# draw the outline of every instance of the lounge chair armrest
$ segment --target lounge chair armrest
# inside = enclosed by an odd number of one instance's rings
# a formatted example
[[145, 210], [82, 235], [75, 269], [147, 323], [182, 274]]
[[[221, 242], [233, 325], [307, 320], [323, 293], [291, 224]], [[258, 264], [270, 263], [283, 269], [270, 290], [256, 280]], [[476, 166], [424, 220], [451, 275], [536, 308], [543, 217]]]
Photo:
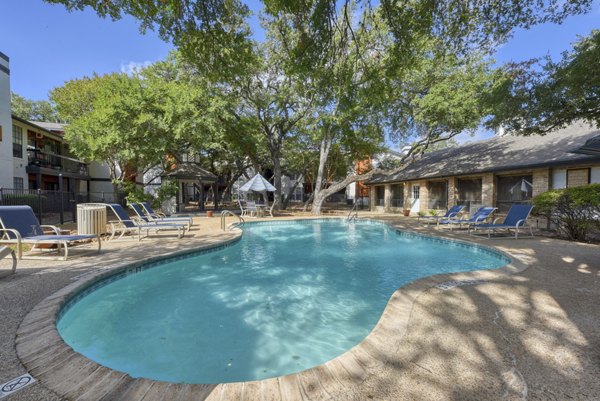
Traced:
[[494, 224], [497, 224], [498, 220], [500, 220], [500, 218], [498, 217], [494, 219], [492, 223], [492, 224], [496, 225]]
[[[448, 213], [450, 214], [446, 217], [449, 219], [450, 219], [454, 218], [458, 216], [458, 212], [451, 212], [453, 213]], [[442, 217], [441, 215], [440, 217]]]
[[520, 221], [519, 219], [515, 225], [516, 227], [520, 227], [525, 225], [526, 221], [526, 219], [521, 219]]
[[57, 227], [53, 225], [40, 225], [40, 227], [44, 229], [45, 228], [49, 229], [50, 231], [56, 235], [60, 235], [62, 234], [62, 230]]
[[161, 218], [165, 218], [167, 217], [166, 214], [158, 211], [154, 211], [156, 212], [154, 214], [159, 217]]
[[18, 231], [14, 229], [4, 228], [0, 228], [0, 233], [4, 233], [2, 234], [4, 235], [0, 236], [0, 239], [4, 238], [4, 236], [8, 233], [12, 233], [16, 236], [16, 240], [20, 241], [21, 240], [21, 236], [19, 232]]

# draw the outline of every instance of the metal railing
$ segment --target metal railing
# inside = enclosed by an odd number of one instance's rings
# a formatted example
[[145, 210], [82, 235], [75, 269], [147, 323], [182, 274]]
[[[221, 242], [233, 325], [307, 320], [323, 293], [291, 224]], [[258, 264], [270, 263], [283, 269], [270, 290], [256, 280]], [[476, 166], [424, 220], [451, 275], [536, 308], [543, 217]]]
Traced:
[[0, 205], [5, 206], [30, 206], [33, 210], [41, 224], [62, 224], [70, 222], [76, 222], [77, 218], [77, 205], [84, 203], [118, 203], [125, 206], [125, 194], [121, 193], [103, 192], [90, 192], [78, 193], [61, 191], [10, 189], [0, 187]]
[[347, 217], [347, 221], [351, 222], [352, 221], [357, 219], [358, 217], [358, 204], [359, 203], [355, 202]]
[[227, 215], [230, 215], [238, 218], [241, 224], [245, 224], [245, 220], [241, 217], [229, 210], [223, 210], [221, 213], [221, 229], [224, 231], [226, 231], [226, 224], [225, 219]]
[[28, 164], [30, 165], [53, 169], [61, 171], [69, 172], [86, 176], [89, 174], [88, 164], [80, 160], [57, 154], [45, 152], [37, 150], [30, 150], [27, 151], [28, 155]]

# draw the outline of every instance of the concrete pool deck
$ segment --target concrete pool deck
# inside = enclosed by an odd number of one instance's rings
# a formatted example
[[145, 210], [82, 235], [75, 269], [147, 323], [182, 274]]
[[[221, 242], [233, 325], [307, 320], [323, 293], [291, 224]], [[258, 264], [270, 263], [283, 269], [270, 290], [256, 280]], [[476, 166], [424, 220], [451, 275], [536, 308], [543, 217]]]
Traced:
[[[29, 371], [38, 381], [9, 396], [9, 400], [115, 399], [134, 400], [391, 400], [443, 399], [447, 400], [536, 399], [567, 399], [592, 400], [600, 398], [600, 249], [598, 245], [581, 244], [539, 237], [531, 239], [480, 239], [456, 232], [417, 225], [415, 220], [399, 215], [363, 214], [399, 228], [474, 242], [493, 247], [510, 255], [515, 262], [516, 269], [439, 276], [409, 284], [395, 294], [374, 331], [357, 347], [328, 363], [298, 374], [256, 382], [215, 385], [179, 385], [135, 379], [96, 365], [83, 357], [70, 354], [65, 345], [44, 349], [43, 342], [56, 340], [47, 329], [48, 321], [43, 315], [69, 286], [74, 287], [97, 273], [169, 252], [212, 246], [233, 239], [239, 234], [221, 231], [218, 218], [199, 218], [191, 233], [182, 240], [167, 237], [138, 241], [104, 242], [102, 255], [79, 256], [79, 249], [74, 249], [68, 261], [21, 261], [15, 275], [5, 275], [9, 270], [5, 262], [0, 268], [0, 384]], [[435, 287], [437, 283], [474, 279], [485, 281], [468, 285]]]

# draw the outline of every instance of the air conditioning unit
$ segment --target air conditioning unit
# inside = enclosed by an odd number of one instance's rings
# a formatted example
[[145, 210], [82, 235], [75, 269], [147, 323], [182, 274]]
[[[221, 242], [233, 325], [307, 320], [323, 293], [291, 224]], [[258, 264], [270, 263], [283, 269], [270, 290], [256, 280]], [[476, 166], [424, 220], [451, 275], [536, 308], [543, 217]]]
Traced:
[[39, 133], [36, 132], [36, 139], [41, 139], [43, 138], [43, 134]]

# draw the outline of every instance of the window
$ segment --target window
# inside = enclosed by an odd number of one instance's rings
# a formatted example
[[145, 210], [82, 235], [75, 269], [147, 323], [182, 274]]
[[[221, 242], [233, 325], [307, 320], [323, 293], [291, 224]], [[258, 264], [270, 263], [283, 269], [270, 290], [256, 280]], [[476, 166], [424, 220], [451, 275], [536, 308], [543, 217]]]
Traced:
[[18, 126], [14, 125], [12, 126], [13, 130], [12, 134], [13, 140], [13, 157], [19, 158], [23, 158], [23, 135], [22, 128]]
[[512, 204], [521, 204], [530, 203], [532, 196], [532, 191], [533, 187], [532, 182], [532, 175], [519, 175], [517, 176], [501, 176], [497, 178], [497, 200], [496, 205], [500, 213], [507, 212]]
[[394, 184], [396, 185], [391, 185], [392, 195], [391, 203], [391, 207], [403, 207], [404, 203], [404, 185], [402, 184]]
[[377, 186], [376, 189], [376, 205], [379, 206], [384, 206], [385, 188], [384, 186]]
[[457, 205], [466, 207], [471, 214], [482, 205], [482, 178], [464, 178], [457, 180]]
[[556, 169], [552, 171], [552, 189], [559, 189], [566, 188], [567, 180], [567, 173], [566, 169]]
[[23, 189], [24, 191], [24, 181], [22, 177], [14, 177], [13, 180], [13, 189], [22, 191]]
[[412, 198], [413, 200], [417, 200], [420, 199], [420, 186], [416, 185], [413, 185], [412, 188]]
[[448, 194], [447, 181], [434, 181], [428, 183], [429, 189], [429, 200], [428, 209], [446, 209], [447, 207]]

